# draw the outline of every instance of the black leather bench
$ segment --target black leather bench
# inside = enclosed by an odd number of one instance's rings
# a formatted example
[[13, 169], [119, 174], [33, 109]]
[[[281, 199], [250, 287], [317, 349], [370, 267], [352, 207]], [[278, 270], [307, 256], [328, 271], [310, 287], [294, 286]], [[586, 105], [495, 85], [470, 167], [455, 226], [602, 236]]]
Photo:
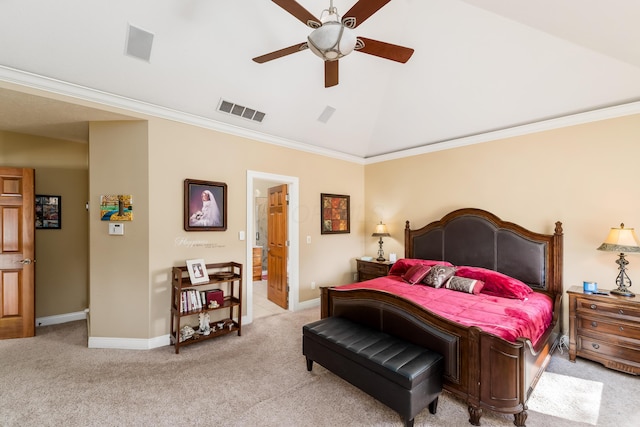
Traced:
[[303, 353], [306, 357], [308, 371], [312, 370], [314, 361], [364, 391], [400, 414], [407, 427], [413, 426], [415, 416], [428, 405], [431, 413], [436, 414], [438, 398], [442, 390], [444, 364], [442, 355], [390, 335], [341, 317], [329, 317], [303, 326]]

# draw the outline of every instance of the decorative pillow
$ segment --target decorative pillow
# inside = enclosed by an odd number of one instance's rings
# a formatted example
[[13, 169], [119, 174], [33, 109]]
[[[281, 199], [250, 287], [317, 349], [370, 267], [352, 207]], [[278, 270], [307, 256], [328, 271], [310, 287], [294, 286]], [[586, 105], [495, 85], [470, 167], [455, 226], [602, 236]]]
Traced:
[[444, 286], [445, 288], [457, 291], [464, 292], [476, 295], [480, 293], [484, 286], [484, 284], [481, 280], [471, 279], [455, 276], [451, 276], [447, 281]]
[[389, 272], [389, 275], [401, 276], [406, 273], [408, 269], [417, 264], [425, 265], [429, 267], [435, 265], [443, 265], [452, 266], [452, 264], [448, 262], [444, 261], [427, 260], [407, 258], [403, 258], [397, 260], [392, 266]]
[[456, 276], [479, 280], [484, 282], [482, 293], [494, 296], [522, 300], [527, 299], [528, 295], [533, 292], [531, 288], [524, 283], [516, 279], [496, 271], [479, 267], [461, 266], [457, 269]]
[[448, 279], [454, 275], [456, 271], [456, 267], [439, 265], [432, 266], [427, 275], [423, 278], [423, 283], [427, 285], [435, 288], [439, 288], [443, 286]]
[[422, 264], [415, 264], [410, 268], [402, 275], [402, 279], [409, 284], [413, 285], [422, 281], [432, 267]]

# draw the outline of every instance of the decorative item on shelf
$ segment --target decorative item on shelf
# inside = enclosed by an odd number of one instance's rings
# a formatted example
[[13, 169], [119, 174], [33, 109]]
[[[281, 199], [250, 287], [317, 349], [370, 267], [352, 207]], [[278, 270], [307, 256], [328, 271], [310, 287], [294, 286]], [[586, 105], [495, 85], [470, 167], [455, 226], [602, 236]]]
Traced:
[[180, 330], [180, 342], [182, 342], [193, 337], [195, 333], [195, 331], [191, 326], [185, 325]]
[[200, 313], [198, 317], [199, 317], [199, 331], [204, 335], [209, 335], [211, 331], [210, 324], [210, 317], [208, 313]]
[[620, 228], [611, 228], [609, 234], [605, 240], [597, 249], [605, 251], [619, 252], [619, 258], [615, 261], [619, 266], [619, 273], [616, 279], [617, 288], [611, 291], [612, 294], [628, 297], [633, 297], [636, 295], [629, 290], [632, 284], [630, 279], [626, 272], [626, 267], [629, 263], [625, 258], [625, 253], [640, 253], [640, 244], [633, 228], [624, 228], [624, 224], [620, 224]]
[[384, 225], [381, 220], [380, 222], [376, 227], [375, 232], [371, 235], [374, 237], [379, 237], [379, 245], [378, 256], [377, 261], [385, 261], [383, 249], [383, 242], [382, 237], [389, 237], [390, 235], [385, 224]]
[[209, 282], [209, 278], [207, 270], [206, 265], [203, 259], [196, 259], [192, 260], [187, 260], [186, 262], [188, 269], [190, 280], [192, 284], [205, 283]]
[[220, 271], [222, 272], [217, 272], [212, 274], [213, 277], [219, 279], [228, 279], [233, 277], [234, 275], [234, 273], [229, 271]]

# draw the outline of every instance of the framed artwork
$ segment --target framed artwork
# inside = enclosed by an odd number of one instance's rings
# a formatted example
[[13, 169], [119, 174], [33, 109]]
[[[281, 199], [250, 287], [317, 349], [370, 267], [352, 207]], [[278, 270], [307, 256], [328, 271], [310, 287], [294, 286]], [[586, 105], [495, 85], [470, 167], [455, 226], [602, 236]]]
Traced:
[[133, 221], [132, 195], [100, 195], [100, 217], [102, 221]]
[[45, 195], [36, 195], [35, 200], [35, 229], [61, 229], [61, 196]]
[[192, 284], [205, 283], [209, 281], [209, 278], [207, 270], [206, 265], [203, 259], [196, 259], [192, 260], [186, 260], [187, 267], [189, 274], [190, 280]]
[[321, 234], [333, 234], [350, 233], [350, 196], [346, 195], [327, 194], [323, 193], [321, 195]]
[[227, 187], [226, 183], [187, 179], [184, 182], [184, 229], [187, 231], [224, 231], [227, 227]]

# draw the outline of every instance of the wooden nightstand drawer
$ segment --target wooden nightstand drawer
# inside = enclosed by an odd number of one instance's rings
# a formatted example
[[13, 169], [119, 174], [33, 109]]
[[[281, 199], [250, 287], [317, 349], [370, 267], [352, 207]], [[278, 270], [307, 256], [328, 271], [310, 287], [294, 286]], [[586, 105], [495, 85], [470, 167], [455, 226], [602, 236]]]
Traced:
[[580, 335], [580, 330], [613, 335], [622, 337], [635, 338], [640, 337], [640, 324], [635, 324], [623, 322], [617, 322], [610, 318], [604, 317], [590, 316], [584, 315], [577, 318], [577, 327]]
[[640, 368], [640, 347], [632, 345], [628, 346], [623, 343], [618, 344], [600, 340], [599, 339], [587, 336], [579, 336], [578, 341], [578, 351], [581, 356], [585, 356], [585, 351], [601, 357], [613, 358], [619, 361], [621, 360], [635, 364]]
[[585, 313], [597, 313], [603, 315], [612, 316], [618, 318], [630, 318], [634, 321], [640, 321], [640, 307], [624, 306], [614, 302], [598, 301], [582, 298], [577, 298], [577, 308], [578, 313], [584, 312]]
[[357, 258], [357, 265], [358, 281], [363, 281], [368, 280], [379, 277], [388, 275], [390, 269], [393, 264], [391, 262], [385, 261], [380, 262], [376, 261], [365, 261]]

